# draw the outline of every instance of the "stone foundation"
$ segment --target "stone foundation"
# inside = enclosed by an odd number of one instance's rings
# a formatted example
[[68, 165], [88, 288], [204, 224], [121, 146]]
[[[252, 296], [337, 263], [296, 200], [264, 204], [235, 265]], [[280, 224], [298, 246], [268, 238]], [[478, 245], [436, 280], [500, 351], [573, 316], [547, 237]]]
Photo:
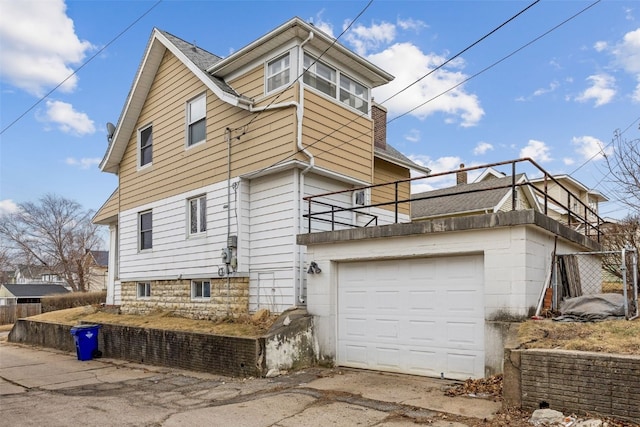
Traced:
[[139, 298], [137, 294], [137, 286], [139, 282], [122, 282], [121, 287], [122, 297], [121, 310], [122, 314], [131, 314], [144, 315], [159, 310], [170, 312], [174, 315], [196, 319], [201, 319], [205, 320], [228, 317], [236, 318], [244, 314], [248, 314], [249, 300], [249, 277], [234, 277], [229, 279], [225, 278], [211, 279], [211, 297], [207, 299], [192, 299], [191, 294], [191, 280], [156, 280], [147, 282], [151, 285], [150, 297]]

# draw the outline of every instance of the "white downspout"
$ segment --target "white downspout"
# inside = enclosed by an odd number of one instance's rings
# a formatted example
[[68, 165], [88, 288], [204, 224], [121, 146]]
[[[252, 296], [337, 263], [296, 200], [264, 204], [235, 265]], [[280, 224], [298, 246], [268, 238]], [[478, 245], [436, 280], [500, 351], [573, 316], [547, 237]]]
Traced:
[[[300, 174], [298, 195], [297, 196], [297, 226], [296, 235], [302, 233], [302, 214], [304, 207], [303, 202], [305, 183], [305, 175], [315, 166], [315, 160], [312, 154], [302, 146], [302, 125], [304, 109], [304, 89], [302, 81], [298, 81], [299, 92], [297, 114], [297, 143], [298, 149], [306, 155], [309, 159], [309, 166], [302, 170]], [[298, 282], [298, 302], [301, 304], [306, 304], [303, 296], [305, 271], [304, 268], [304, 249], [302, 245], [298, 245], [298, 249], [297, 262], [299, 267]], [[310, 32], [308, 38], [299, 45], [298, 64], [299, 75], [302, 75], [304, 68], [304, 57], [303, 46], [314, 38], [314, 33]]]
[[[296, 144], [299, 151], [309, 158], [309, 165], [301, 172], [297, 190], [294, 193], [294, 204], [296, 211], [294, 214], [297, 218], [296, 227], [294, 235], [294, 245], [295, 243], [295, 235], [299, 234], [302, 230], [302, 219], [303, 203], [302, 199], [304, 192], [304, 175], [310, 171], [315, 165], [315, 160], [313, 156], [302, 144], [302, 127], [304, 107], [304, 95], [302, 82], [298, 82], [299, 91], [298, 102], [292, 101], [269, 105], [264, 107], [255, 107], [250, 103], [248, 107], [250, 112], [258, 112], [289, 107], [295, 107], [297, 124], [296, 135]], [[298, 302], [304, 304], [304, 299], [302, 295], [303, 287], [304, 268], [303, 261], [303, 247], [299, 245], [297, 253], [294, 250], [294, 271], [297, 265], [299, 269], [298, 278]], [[310, 32], [308, 37], [301, 43], [298, 49], [298, 71], [301, 75], [304, 68], [303, 46], [313, 39], [314, 33]]]

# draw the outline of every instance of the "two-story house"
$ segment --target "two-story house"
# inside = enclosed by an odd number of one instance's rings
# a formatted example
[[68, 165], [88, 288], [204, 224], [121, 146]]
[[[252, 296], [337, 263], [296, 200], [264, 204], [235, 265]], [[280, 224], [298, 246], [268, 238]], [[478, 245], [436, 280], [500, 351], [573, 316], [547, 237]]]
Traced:
[[[276, 313], [305, 301], [306, 264], [305, 247], [296, 244], [296, 234], [307, 232], [305, 195], [355, 190], [326, 198], [349, 209], [385, 197], [384, 190], [359, 191], [359, 187], [409, 178], [411, 168], [423, 174], [430, 171], [415, 164], [386, 143], [386, 110], [373, 102], [371, 90], [392, 80], [392, 76], [304, 21], [294, 18], [224, 59], [164, 31], [154, 29], [117, 125], [108, 124], [109, 142], [100, 170], [118, 175], [118, 187], [94, 217], [94, 223], [110, 226], [109, 270], [107, 303], [121, 305], [123, 312], [143, 313], [159, 308], [197, 318], [211, 318], [267, 308]], [[370, 208], [364, 213], [346, 210], [341, 213], [342, 227], [351, 226], [374, 216], [381, 225], [390, 215], [386, 208]], [[405, 199], [409, 198], [409, 182], [402, 182], [398, 189]], [[408, 208], [402, 212], [402, 221], [410, 221]]]

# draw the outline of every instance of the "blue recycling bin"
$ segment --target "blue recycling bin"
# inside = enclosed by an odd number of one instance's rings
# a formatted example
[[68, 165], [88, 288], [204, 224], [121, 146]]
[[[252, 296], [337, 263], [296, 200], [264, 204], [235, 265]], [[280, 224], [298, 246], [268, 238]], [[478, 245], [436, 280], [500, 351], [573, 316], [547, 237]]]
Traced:
[[77, 359], [83, 361], [90, 360], [95, 357], [97, 357], [101, 354], [98, 348], [98, 332], [100, 328], [100, 325], [77, 325], [71, 329], [71, 334], [74, 338], [75, 344], [76, 345]]

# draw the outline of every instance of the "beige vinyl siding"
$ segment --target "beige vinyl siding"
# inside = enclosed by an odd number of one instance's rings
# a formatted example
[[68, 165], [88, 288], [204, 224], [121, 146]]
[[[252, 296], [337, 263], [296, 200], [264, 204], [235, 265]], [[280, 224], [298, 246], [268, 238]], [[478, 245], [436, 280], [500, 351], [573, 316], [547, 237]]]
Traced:
[[252, 99], [260, 99], [264, 94], [264, 65], [260, 65], [239, 77], [229, 81], [229, 85], [234, 88], [237, 92], [242, 94], [242, 95]]
[[117, 217], [119, 209], [118, 196], [119, 198], [119, 189], [116, 189], [111, 195], [108, 200], [104, 203], [95, 215], [92, 222], [96, 224], [105, 225], [109, 224], [113, 222], [117, 222]]
[[[227, 176], [227, 145], [225, 137], [226, 128], [235, 129], [247, 123], [256, 115], [219, 100], [179, 61], [171, 54], [167, 52], [159, 68], [137, 123], [137, 129], [150, 123], [153, 127], [153, 154], [152, 165], [141, 170], [137, 169], [137, 132], [133, 132], [122, 160], [120, 169], [121, 209], [126, 210], [142, 204], [154, 202], [177, 194], [225, 180]], [[295, 154], [295, 108], [285, 108], [263, 113], [246, 129], [246, 133], [232, 142], [232, 175], [245, 174], [268, 167]], [[185, 149], [186, 128], [185, 109], [187, 101], [205, 92], [207, 97], [207, 142]], [[283, 100], [291, 99], [291, 91]]]
[[[410, 173], [408, 169], [391, 163], [382, 159], [374, 158], [374, 184], [379, 184], [392, 183], [396, 181], [410, 178]], [[395, 200], [395, 185], [386, 185], [381, 187], [376, 187], [372, 189], [371, 200], [373, 204], [391, 202]], [[398, 191], [398, 200], [408, 200], [410, 197], [410, 182], [404, 182], [399, 184]], [[404, 203], [399, 206], [399, 213], [409, 216], [410, 210], [410, 203]], [[381, 206], [382, 209], [395, 211], [395, 205]]]
[[305, 90], [304, 100], [305, 114], [303, 125], [303, 144], [315, 157], [315, 161], [317, 166], [366, 182], [372, 182], [373, 156], [373, 137], [372, 122], [370, 118], [365, 116], [360, 116], [337, 101], [333, 101], [310, 90]]

